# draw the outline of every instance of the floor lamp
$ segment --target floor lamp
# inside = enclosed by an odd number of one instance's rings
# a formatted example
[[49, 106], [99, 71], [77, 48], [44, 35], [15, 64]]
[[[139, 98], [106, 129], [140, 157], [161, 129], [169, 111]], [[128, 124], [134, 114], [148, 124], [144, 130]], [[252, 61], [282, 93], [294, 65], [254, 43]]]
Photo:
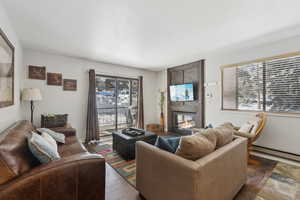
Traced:
[[41, 89], [35, 88], [25, 88], [24, 90], [23, 88], [22, 95], [22, 100], [25, 101], [30, 101], [31, 107], [30, 106], [31, 110], [31, 122], [33, 125], [33, 119], [34, 105], [34, 101], [38, 101], [42, 100], [42, 96], [40, 90]]

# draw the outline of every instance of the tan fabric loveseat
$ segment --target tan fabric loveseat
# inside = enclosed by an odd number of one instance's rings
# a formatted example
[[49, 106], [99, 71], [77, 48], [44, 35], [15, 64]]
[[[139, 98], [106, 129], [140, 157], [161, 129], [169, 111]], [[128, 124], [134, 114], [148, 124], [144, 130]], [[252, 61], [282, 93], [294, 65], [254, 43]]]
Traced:
[[137, 175], [136, 186], [141, 195], [148, 200], [232, 200], [241, 188], [246, 183], [247, 159], [247, 139], [239, 137], [235, 137], [233, 141], [198, 160], [194, 161], [188, 160], [144, 142], [137, 142], [136, 151], [136, 159]]

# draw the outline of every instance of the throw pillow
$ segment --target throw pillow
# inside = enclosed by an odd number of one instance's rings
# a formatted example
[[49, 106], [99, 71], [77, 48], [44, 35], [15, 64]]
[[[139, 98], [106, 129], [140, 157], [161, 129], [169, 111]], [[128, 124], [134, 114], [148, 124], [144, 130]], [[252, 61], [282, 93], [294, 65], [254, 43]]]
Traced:
[[169, 137], [171, 138], [166, 138], [166, 139], [170, 145], [170, 147], [171, 145], [173, 149], [173, 153], [175, 153], [179, 145], [180, 139], [182, 137]]
[[48, 142], [41, 136], [34, 132], [32, 132], [31, 136], [28, 137], [28, 145], [30, 150], [35, 157], [42, 163], [48, 163], [54, 160], [60, 159], [60, 157], [58, 153], [49, 142]]
[[234, 128], [232, 127], [231, 127], [230, 123], [227, 123], [223, 124], [218, 127], [214, 128], [215, 134], [217, 138], [216, 148], [219, 148], [231, 142], [233, 139]]
[[213, 128], [212, 124], [210, 124], [206, 126], [205, 129], [212, 128]]
[[155, 146], [163, 150], [173, 153], [175, 153], [176, 150], [179, 144], [180, 138], [180, 137], [169, 138], [165, 138], [158, 136], [156, 141]]
[[205, 137], [216, 146], [217, 142], [217, 139], [216, 132], [213, 128], [209, 128], [207, 129], [203, 129], [195, 135], [200, 135]]
[[258, 128], [262, 122], [263, 121], [259, 118], [257, 118], [252, 121], [253, 126], [251, 132], [249, 132], [253, 135], [255, 135]]
[[41, 133], [45, 132], [49, 134], [52, 138], [58, 142], [63, 143], [65, 143], [65, 135], [61, 133], [58, 133], [49, 129], [45, 128], [38, 128], [37, 130]]
[[213, 152], [216, 146], [213, 142], [208, 139], [205, 135], [200, 134], [196, 134], [194, 135], [181, 137], [179, 146], [178, 147], [175, 153], [177, 155], [190, 160], [195, 160], [199, 159], [212, 152]]
[[56, 150], [57, 152], [58, 149], [57, 143], [48, 133], [44, 132], [40, 135]]
[[205, 128], [192, 128], [192, 135], [197, 133], [201, 131], [201, 130]]
[[195, 134], [202, 131], [204, 129], [214, 128], [213, 127], [210, 123], [209, 125], [204, 127], [205, 128], [192, 128], [192, 134]]
[[252, 123], [246, 122], [246, 123], [242, 125], [238, 131], [240, 132], [249, 133], [250, 133], [254, 125]]

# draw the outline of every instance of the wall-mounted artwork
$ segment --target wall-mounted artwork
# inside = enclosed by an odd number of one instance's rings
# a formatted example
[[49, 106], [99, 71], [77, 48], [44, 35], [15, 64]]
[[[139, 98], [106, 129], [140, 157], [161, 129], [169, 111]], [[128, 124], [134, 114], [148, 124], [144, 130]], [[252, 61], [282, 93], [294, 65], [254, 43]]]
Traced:
[[14, 47], [2, 30], [0, 28], [0, 108], [10, 106], [14, 104]]
[[58, 73], [47, 73], [47, 84], [50, 85], [61, 86], [62, 84], [62, 74]]
[[46, 67], [39, 66], [35, 66], [29, 65], [29, 74], [28, 72], [29, 79], [35, 79], [42, 80], [46, 80]]
[[69, 79], [64, 79], [63, 84], [63, 90], [68, 91], [76, 91], [77, 89], [77, 80]]

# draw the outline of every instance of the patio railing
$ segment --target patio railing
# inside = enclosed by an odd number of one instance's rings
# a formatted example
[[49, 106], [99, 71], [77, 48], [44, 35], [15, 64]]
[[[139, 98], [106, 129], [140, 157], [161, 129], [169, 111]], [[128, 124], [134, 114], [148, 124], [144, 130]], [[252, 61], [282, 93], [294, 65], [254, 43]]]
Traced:
[[122, 106], [124, 107], [118, 107], [117, 110], [117, 114], [115, 107], [97, 108], [98, 114], [99, 125], [100, 131], [100, 135], [107, 135], [112, 133], [116, 128], [116, 120], [117, 122], [117, 128], [120, 129], [131, 127], [134, 122], [134, 116], [130, 112], [128, 107]]

